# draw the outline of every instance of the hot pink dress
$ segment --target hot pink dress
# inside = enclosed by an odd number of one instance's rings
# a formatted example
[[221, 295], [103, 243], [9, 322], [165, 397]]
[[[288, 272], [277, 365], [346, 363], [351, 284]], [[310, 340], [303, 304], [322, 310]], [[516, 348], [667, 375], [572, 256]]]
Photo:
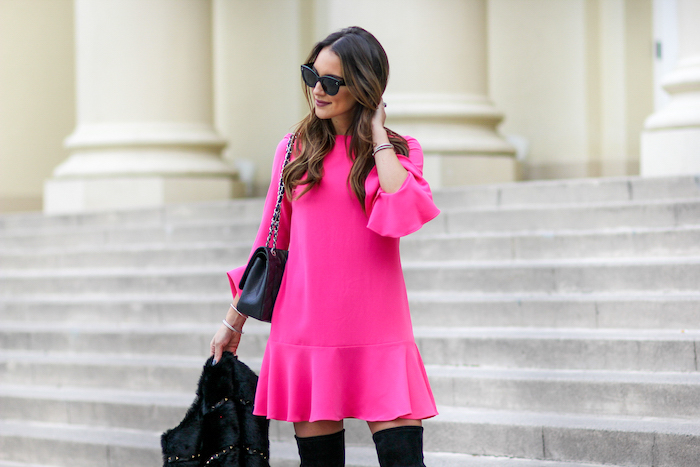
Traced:
[[[398, 192], [389, 195], [380, 188], [376, 167], [366, 179], [366, 213], [346, 181], [352, 164], [347, 154], [348, 136], [337, 136], [335, 146], [324, 160], [324, 174], [320, 183], [300, 198], [283, 202], [277, 247], [289, 250], [288, 261], [275, 308], [256, 393], [254, 413], [272, 419], [295, 422], [355, 418], [368, 421], [387, 421], [399, 418], [424, 419], [437, 415], [437, 411], [424, 366], [414, 339], [399, 251], [399, 237], [412, 233], [439, 214], [427, 183], [422, 177], [423, 153], [418, 141], [409, 137], [410, 158], [398, 156], [409, 175]], [[281, 166], [290, 134], [277, 147], [261, 224], [253, 249], [265, 243], [276, 198]], [[244, 266], [228, 272], [232, 293], [236, 296]]]

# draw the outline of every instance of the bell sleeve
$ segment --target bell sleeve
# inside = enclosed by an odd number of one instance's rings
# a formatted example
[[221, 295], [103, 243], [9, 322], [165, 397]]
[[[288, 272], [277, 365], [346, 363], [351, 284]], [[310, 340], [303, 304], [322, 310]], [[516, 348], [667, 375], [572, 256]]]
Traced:
[[383, 236], [396, 238], [410, 234], [420, 229], [423, 225], [437, 216], [440, 212], [433, 202], [432, 195], [429, 185], [422, 175], [423, 163], [423, 151], [417, 140], [407, 137], [409, 149], [409, 157], [398, 155], [399, 161], [408, 172], [408, 176], [398, 191], [394, 193], [387, 193], [381, 189], [376, 166], [369, 173], [365, 183], [366, 196], [365, 201], [365, 209], [368, 216], [367, 228]]
[[[265, 200], [261, 222], [251, 251], [251, 255], [257, 248], [265, 245], [266, 243], [271, 221], [277, 199], [282, 166], [286, 153], [287, 146], [291, 133], [281, 141], [277, 147], [274, 158], [272, 168], [270, 185]], [[282, 249], [288, 249], [290, 236], [291, 204], [285, 195], [281, 204], [280, 221], [278, 231], [277, 244], [277, 248]], [[246, 268], [246, 264], [237, 268], [227, 272], [233, 298], [240, 294], [239, 284]]]

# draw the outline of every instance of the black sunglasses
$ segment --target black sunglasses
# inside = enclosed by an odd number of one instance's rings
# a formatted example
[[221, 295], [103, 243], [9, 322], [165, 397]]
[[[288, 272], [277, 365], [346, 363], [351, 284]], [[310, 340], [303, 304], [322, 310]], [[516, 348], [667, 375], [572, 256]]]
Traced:
[[301, 68], [302, 77], [306, 85], [312, 88], [316, 87], [316, 82], [320, 82], [325, 93], [331, 96], [336, 95], [339, 91], [340, 86], [345, 86], [345, 80], [326, 75], [320, 77], [312, 67], [308, 65], [302, 65]]

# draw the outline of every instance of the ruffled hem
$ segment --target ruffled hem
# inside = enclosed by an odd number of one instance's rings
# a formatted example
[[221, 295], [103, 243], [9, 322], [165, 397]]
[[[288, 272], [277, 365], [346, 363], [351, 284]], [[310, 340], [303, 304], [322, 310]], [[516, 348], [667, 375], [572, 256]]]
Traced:
[[255, 399], [254, 414], [272, 419], [294, 422], [354, 418], [369, 421], [387, 421], [399, 418], [414, 419], [425, 419], [437, 415], [437, 409], [420, 354], [414, 342], [402, 342], [369, 346], [345, 347], [308, 347], [269, 341], [263, 362]]

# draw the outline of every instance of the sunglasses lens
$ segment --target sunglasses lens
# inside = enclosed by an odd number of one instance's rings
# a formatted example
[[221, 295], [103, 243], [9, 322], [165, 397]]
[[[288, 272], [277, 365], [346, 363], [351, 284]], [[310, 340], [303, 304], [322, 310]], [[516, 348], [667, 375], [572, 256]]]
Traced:
[[331, 78], [325, 77], [320, 78], [321, 84], [324, 90], [328, 95], [333, 96], [337, 94], [339, 90], [339, 82]]
[[315, 87], [318, 77], [314, 71], [308, 67], [302, 66], [301, 70], [302, 72], [302, 77], [306, 85], [310, 87]]
[[311, 88], [315, 87], [317, 82], [320, 82], [325, 93], [331, 96], [337, 95], [341, 84], [339, 80], [327, 76], [319, 77], [317, 73], [310, 67], [306, 65], [301, 66], [302, 77], [306, 85]]

